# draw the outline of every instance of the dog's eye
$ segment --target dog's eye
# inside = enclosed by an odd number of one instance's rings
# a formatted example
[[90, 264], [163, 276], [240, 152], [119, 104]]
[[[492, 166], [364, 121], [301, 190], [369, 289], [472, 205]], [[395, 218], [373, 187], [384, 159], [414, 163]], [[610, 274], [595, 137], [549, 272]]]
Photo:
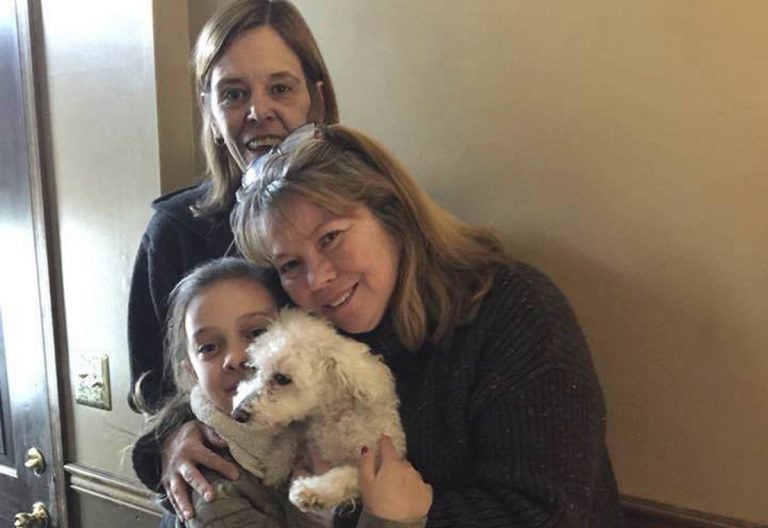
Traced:
[[292, 381], [290, 377], [285, 375], [281, 373], [275, 373], [272, 378], [277, 384], [282, 385], [286, 385], [291, 383]]

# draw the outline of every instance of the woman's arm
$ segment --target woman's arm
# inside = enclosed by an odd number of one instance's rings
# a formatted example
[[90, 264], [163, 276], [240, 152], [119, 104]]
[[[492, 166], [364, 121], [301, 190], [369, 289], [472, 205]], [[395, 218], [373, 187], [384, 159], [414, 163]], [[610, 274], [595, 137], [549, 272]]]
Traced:
[[[175, 392], [172, 377], [164, 374], [164, 325], [167, 317], [170, 292], [187, 272], [206, 257], [205, 241], [168, 215], [165, 211], [158, 210], [151, 218], [143, 237], [134, 262], [129, 295], [127, 327], [132, 388], [129, 402], [135, 411], [157, 412], [166, 398]], [[136, 380], [146, 374], [140, 388], [143, 409], [134, 401]]]
[[[485, 404], [473, 421], [475, 428], [473, 440], [477, 454], [471, 472], [463, 486], [436, 490], [433, 506], [429, 514], [430, 526], [527, 527], [543, 526], [577, 528], [609, 528], [620, 527], [616, 489], [603, 442], [604, 418], [592, 387], [582, 378], [557, 370], [547, 371], [521, 391], [512, 391]], [[605, 523], [605, 517], [612, 517], [615, 522]]]
[[[163, 379], [163, 359], [162, 326], [166, 313], [165, 305], [159, 301], [166, 298], [174, 284], [163, 284], [158, 268], [163, 267], [160, 261], [162, 256], [153, 252], [151, 235], [153, 223], [157, 223], [154, 218], [143, 237], [134, 262], [129, 295], [127, 328], [132, 389], [128, 399], [130, 407], [136, 412], [155, 410], [164, 397], [171, 393], [172, 388], [168, 381]], [[140, 387], [136, 387], [137, 379], [146, 374]]]
[[357, 528], [423, 526], [432, 500], [432, 487], [424, 482], [420, 474], [407, 460], [399, 458], [391, 439], [383, 435], [378, 443], [379, 463], [374, 450], [364, 447], [360, 458], [358, 476], [364, 511]]
[[212, 429], [197, 421], [184, 424], [162, 444], [162, 476], [161, 481], [167, 496], [177, 513], [187, 519], [195, 517], [195, 510], [190, 499], [190, 488], [206, 501], [214, 501], [215, 495], [213, 487], [200, 468], [205, 466], [231, 480], [239, 478], [239, 470], [234, 464], [208, 447], [211, 446], [226, 447], [225, 443]]
[[363, 510], [356, 526], [356, 528], [422, 528], [426, 526], [427, 518], [423, 517], [417, 519], [400, 521], [387, 520], [372, 514], [366, 510]]
[[177, 515], [187, 518], [194, 516], [194, 510], [190, 497], [190, 486], [203, 498], [212, 496], [213, 489], [207, 478], [198, 468], [202, 466], [217, 472], [231, 480], [237, 479], [239, 475], [238, 467], [212, 449], [225, 447], [225, 442], [211, 429], [196, 421], [187, 403], [181, 403], [174, 412], [169, 412], [167, 416], [172, 417], [174, 423], [184, 423], [177, 428], [167, 424], [159, 424], [153, 430], [139, 438], [133, 447], [132, 458], [135, 473], [144, 485], [159, 493], [164, 493]]
[[203, 469], [203, 476], [212, 483], [214, 498], [209, 501], [195, 491], [191, 494], [196, 515], [184, 524], [190, 528], [226, 528], [234, 526], [245, 528], [299, 528], [311, 528], [312, 524], [295, 522], [300, 518], [295, 516], [288, 521], [285, 501], [278, 492], [267, 488], [257, 479], [244, 471], [241, 477], [234, 481], [227, 480], [212, 472]]
[[557, 288], [540, 272], [520, 265], [498, 279], [475, 320], [462, 336], [469, 338], [461, 344], [477, 359], [474, 380], [466, 396], [468, 404], [467, 421], [469, 467], [465, 479], [448, 487], [436, 486], [428, 523], [429, 527], [526, 527], [615, 528], [623, 526], [616, 487], [604, 440], [606, 413], [600, 386], [592, 365], [587, 344], [569, 305]]

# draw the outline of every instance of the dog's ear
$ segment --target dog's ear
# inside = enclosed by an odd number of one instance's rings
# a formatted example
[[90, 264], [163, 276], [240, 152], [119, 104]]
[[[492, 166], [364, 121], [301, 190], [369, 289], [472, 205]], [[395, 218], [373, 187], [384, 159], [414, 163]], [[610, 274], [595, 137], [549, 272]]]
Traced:
[[357, 400], [368, 403], [384, 398], [390, 397], [393, 390], [394, 382], [390, 371], [377, 357], [373, 356], [365, 345], [351, 340], [346, 340], [338, 352], [325, 358], [322, 363], [329, 373], [332, 381], [340, 392], [350, 394]]

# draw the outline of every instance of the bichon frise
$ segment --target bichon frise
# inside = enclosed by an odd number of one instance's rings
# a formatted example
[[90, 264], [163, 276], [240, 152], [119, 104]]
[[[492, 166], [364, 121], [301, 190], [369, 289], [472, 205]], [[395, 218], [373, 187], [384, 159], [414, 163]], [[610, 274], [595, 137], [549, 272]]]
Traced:
[[283, 309], [263, 334], [256, 338], [247, 350], [249, 358], [247, 364], [255, 372], [238, 386], [231, 417], [219, 411], [204, 396], [198, 386], [192, 391], [191, 404], [198, 419], [212, 427], [228, 442], [231, 454], [246, 469], [270, 485], [279, 485], [289, 479], [296, 461], [310, 445], [320, 457], [331, 464], [332, 469], [320, 475], [297, 477], [290, 484], [290, 500], [302, 510], [321, 509], [352, 501], [359, 496], [357, 463], [363, 446], [373, 447], [383, 433], [390, 436], [399, 456], [405, 456], [406, 442], [397, 408], [398, 404], [393, 377], [388, 367], [363, 344], [337, 334], [329, 323], [296, 309]]

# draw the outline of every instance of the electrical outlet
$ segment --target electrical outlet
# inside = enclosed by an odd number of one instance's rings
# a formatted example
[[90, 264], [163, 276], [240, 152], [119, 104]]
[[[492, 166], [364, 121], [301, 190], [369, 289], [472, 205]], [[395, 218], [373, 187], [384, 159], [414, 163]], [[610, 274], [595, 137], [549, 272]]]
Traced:
[[81, 355], [76, 369], [75, 388], [75, 399], [77, 403], [105, 410], [111, 410], [111, 399], [109, 373], [109, 363], [108, 356], [104, 355], [100, 356], [94, 355]]

